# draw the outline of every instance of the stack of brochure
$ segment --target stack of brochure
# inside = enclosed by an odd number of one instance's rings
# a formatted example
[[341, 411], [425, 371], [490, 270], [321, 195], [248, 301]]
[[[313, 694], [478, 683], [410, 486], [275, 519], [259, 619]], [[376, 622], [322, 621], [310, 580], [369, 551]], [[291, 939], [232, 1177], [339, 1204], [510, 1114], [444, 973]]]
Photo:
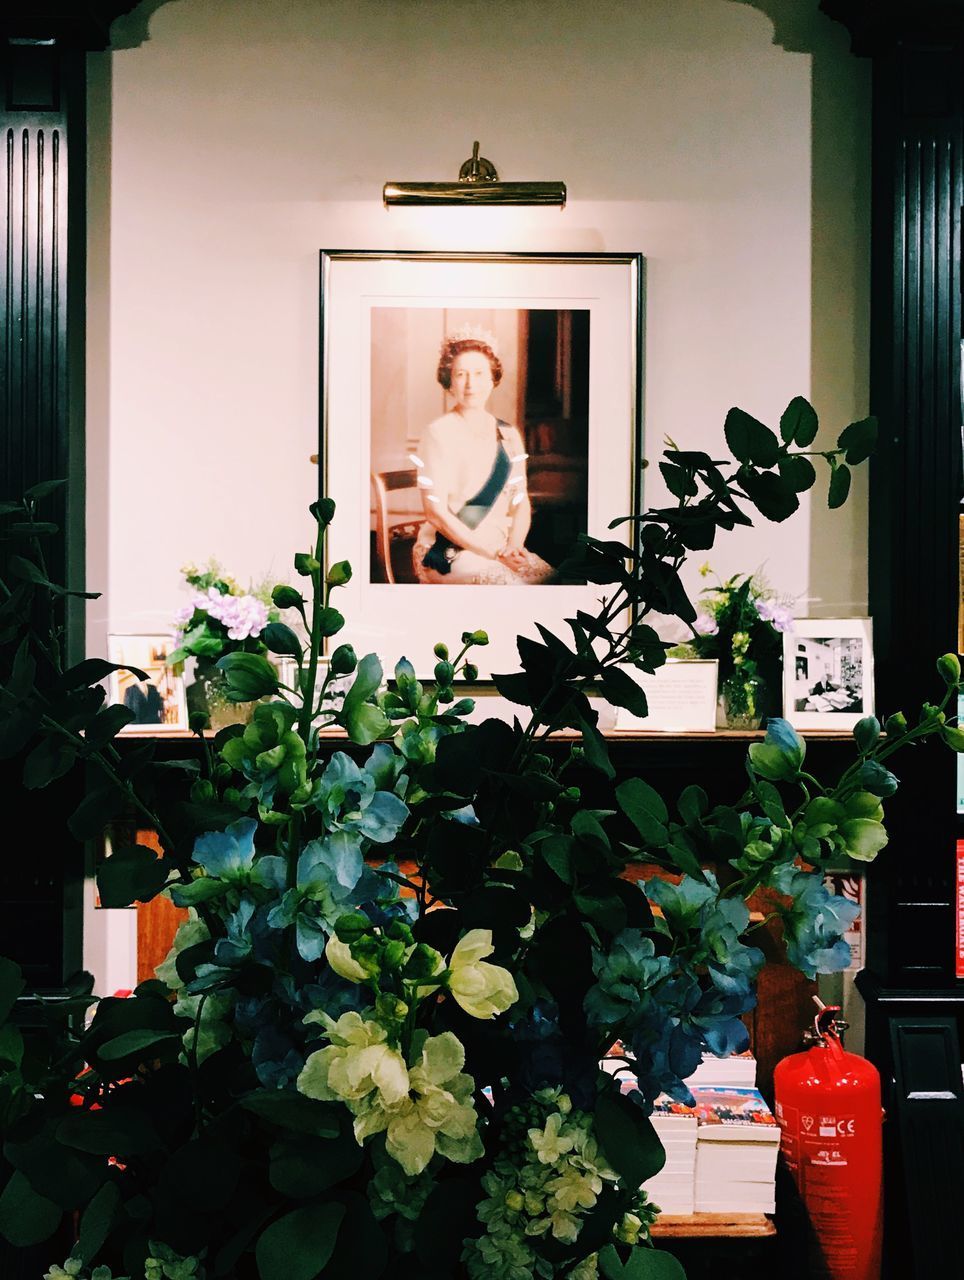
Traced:
[[700, 1065], [692, 1075], [687, 1078], [686, 1083], [690, 1088], [706, 1086], [722, 1086], [742, 1088], [753, 1088], [756, 1084], [756, 1058], [748, 1051], [720, 1059], [710, 1054], [705, 1054]]
[[719, 1213], [771, 1213], [775, 1210], [774, 1195], [775, 1174], [780, 1142], [780, 1130], [762, 1095], [754, 1088], [692, 1086], [698, 1120], [694, 1203], [696, 1212]]
[[698, 1127], [698, 1117], [694, 1109], [673, 1101], [663, 1094], [655, 1104], [651, 1119], [654, 1127], [666, 1151], [666, 1162], [662, 1171], [644, 1185], [650, 1201], [667, 1214], [682, 1215], [693, 1214], [695, 1207], [695, 1179]]

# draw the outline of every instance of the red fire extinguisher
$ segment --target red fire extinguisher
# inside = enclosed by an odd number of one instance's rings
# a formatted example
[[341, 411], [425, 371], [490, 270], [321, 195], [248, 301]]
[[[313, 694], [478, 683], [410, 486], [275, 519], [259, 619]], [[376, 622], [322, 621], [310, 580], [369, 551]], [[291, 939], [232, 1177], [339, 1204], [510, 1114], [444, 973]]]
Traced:
[[880, 1280], [883, 1217], [881, 1088], [879, 1073], [870, 1062], [843, 1049], [840, 1038], [839, 1007], [820, 1006], [806, 1050], [783, 1059], [775, 1068], [774, 1087], [777, 1118], [781, 1127], [781, 1151], [808, 1212], [820, 1251], [822, 1274], [830, 1280]]

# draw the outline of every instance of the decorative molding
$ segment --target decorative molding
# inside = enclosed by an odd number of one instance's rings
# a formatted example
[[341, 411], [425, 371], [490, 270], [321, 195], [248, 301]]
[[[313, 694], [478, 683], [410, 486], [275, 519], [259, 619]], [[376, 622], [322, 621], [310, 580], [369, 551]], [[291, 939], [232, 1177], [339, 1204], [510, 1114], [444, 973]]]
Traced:
[[907, 40], [925, 40], [951, 44], [959, 41], [964, 33], [964, 0], [820, 0], [819, 8], [827, 17], [844, 25], [851, 34], [852, 52], [858, 56], [874, 56]]
[[11, 5], [0, 19], [0, 36], [7, 40], [44, 41], [54, 40], [63, 47], [91, 51], [100, 51], [110, 47], [110, 25], [119, 17], [130, 13], [139, 6], [137, 0], [31, 0]]

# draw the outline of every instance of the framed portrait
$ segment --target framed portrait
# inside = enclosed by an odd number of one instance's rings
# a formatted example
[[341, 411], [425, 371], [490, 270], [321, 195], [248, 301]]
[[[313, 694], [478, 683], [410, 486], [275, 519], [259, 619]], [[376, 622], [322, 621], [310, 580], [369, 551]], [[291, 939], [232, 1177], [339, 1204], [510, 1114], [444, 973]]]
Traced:
[[537, 635], [537, 623], [555, 629], [578, 609], [595, 610], [600, 588], [559, 578], [557, 570], [582, 532], [606, 538], [610, 520], [638, 512], [640, 500], [643, 262], [640, 256], [324, 251], [321, 266], [321, 488], [338, 506], [327, 543], [327, 562], [350, 561], [354, 577], [336, 601], [348, 624], [335, 642], [350, 641], [358, 651], [410, 659], [419, 675], [431, 675], [436, 641], [457, 649], [462, 631], [486, 630], [491, 644], [473, 652], [482, 679], [516, 667], [516, 634]]
[[108, 679], [108, 702], [123, 705], [134, 711], [135, 719], [120, 732], [183, 732], [189, 729], [183, 678], [167, 665], [167, 656], [175, 647], [173, 638], [165, 635], [108, 635], [108, 661], [140, 669], [147, 674], [147, 681], [140, 680], [131, 670], [114, 671]]
[[784, 634], [784, 716], [796, 728], [851, 730], [862, 717], [873, 715], [873, 658], [871, 620], [867, 618], [852, 619], [795, 619], [792, 630]]

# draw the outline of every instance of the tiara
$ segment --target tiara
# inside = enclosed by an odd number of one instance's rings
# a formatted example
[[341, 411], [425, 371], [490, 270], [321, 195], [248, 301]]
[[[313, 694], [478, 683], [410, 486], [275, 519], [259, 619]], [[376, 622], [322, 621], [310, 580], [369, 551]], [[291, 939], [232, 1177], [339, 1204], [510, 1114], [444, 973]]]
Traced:
[[497, 339], [492, 332], [479, 325], [466, 324], [458, 327], [446, 336], [442, 344], [443, 350], [452, 343], [467, 341], [476, 341], [488, 347], [495, 356], [499, 357], [499, 349]]

